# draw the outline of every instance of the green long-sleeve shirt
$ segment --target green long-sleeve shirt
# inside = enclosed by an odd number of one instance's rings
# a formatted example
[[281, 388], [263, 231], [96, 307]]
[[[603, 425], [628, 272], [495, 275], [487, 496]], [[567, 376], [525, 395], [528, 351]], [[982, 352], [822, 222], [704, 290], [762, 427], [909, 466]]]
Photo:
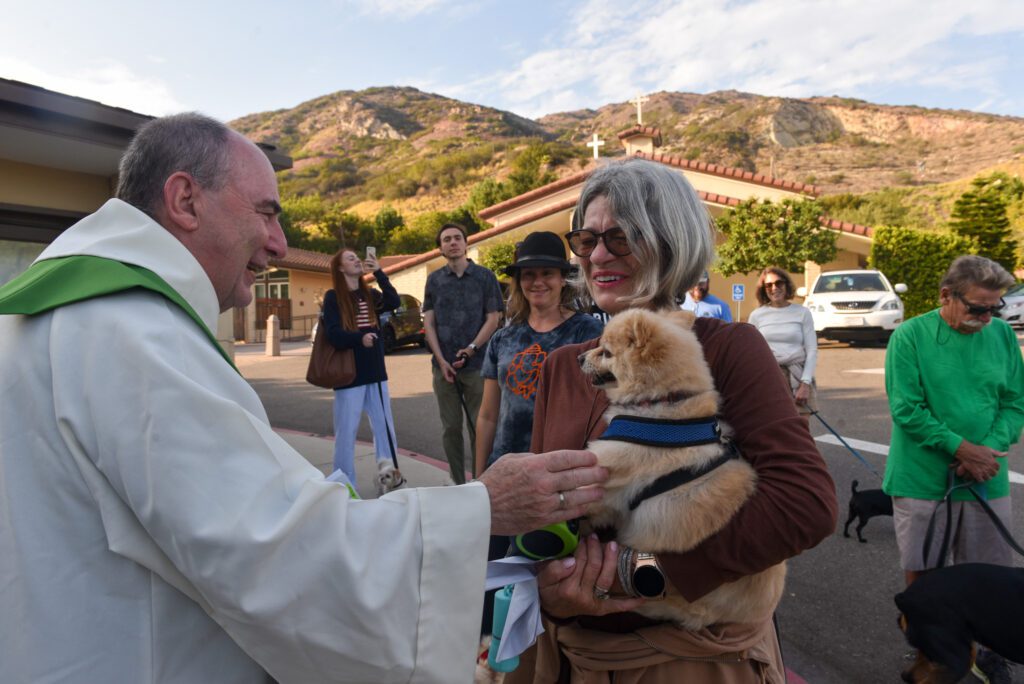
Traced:
[[[995, 319], [978, 333], [964, 334], [952, 329], [941, 317], [937, 309], [899, 325], [889, 342], [885, 364], [885, 381], [893, 422], [892, 437], [882, 489], [890, 495], [934, 500], [941, 499], [945, 492], [948, 466], [953, 460], [953, 454], [963, 440], [1004, 452], [1019, 439], [1024, 425], [1024, 361], [1015, 334], [1003, 320]], [[1010, 493], [1006, 458], [1000, 458], [999, 474], [980, 488], [990, 498], [1004, 497]], [[960, 500], [973, 499], [968, 492], [958, 491], [953, 498]]]

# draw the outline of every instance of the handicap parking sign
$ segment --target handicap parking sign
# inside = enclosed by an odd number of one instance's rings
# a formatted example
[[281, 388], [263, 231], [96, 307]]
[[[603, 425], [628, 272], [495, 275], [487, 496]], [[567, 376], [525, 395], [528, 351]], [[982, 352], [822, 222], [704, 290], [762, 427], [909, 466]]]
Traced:
[[732, 297], [733, 301], [743, 301], [745, 297], [745, 286], [742, 284], [732, 284]]

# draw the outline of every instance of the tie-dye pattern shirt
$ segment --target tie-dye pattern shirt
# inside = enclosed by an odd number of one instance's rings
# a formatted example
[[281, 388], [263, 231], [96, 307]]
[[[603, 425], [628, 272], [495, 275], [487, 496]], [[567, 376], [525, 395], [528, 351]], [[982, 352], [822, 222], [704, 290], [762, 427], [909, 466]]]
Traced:
[[526, 452], [530, 447], [535, 397], [543, 363], [550, 352], [564, 345], [583, 342], [600, 336], [604, 325], [590, 315], [577, 313], [550, 331], [541, 333], [535, 331], [527, 324], [512, 325], [498, 330], [492, 337], [485, 352], [481, 374], [485, 378], [497, 380], [500, 390], [500, 407], [493, 447], [487, 462], [488, 467], [504, 454]]

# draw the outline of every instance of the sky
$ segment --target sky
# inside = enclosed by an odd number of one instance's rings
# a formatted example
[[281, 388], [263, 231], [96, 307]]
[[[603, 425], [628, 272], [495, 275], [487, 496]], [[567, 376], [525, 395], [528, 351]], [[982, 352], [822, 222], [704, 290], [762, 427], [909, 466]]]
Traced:
[[374, 86], [406, 86], [535, 118], [551, 113], [604, 106], [662, 90], [703, 93], [729, 89], [776, 96], [840, 95], [885, 104], [904, 104], [1024, 116], [1024, 0], [626, 0], [314, 0], [229, 2], [186, 0], [157, 3], [140, 0], [6, 2], [0, 27], [0, 76], [152, 115], [196, 109], [226, 121], [251, 113], [288, 108], [322, 95]]

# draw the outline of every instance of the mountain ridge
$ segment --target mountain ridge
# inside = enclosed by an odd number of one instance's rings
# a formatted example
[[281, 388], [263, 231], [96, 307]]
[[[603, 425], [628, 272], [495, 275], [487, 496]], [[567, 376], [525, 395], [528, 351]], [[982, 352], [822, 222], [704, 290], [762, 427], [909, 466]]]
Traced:
[[[596, 131], [603, 140], [602, 157], [624, 156], [615, 134], [636, 124], [636, 108], [627, 102], [552, 114], [533, 120], [502, 110], [421, 91], [415, 88], [387, 86], [327, 94], [287, 109], [251, 114], [230, 123], [248, 137], [273, 144], [296, 160], [294, 169], [280, 173], [283, 194], [296, 195], [316, 193], [355, 209], [389, 203], [415, 210], [457, 205], [480, 180], [506, 178], [515, 156], [530, 146], [543, 146], [549, 171], [559, 178], [584, 168], [593, 152], [584, 145]], [[665, 92], [650, 93], [643, 107], [643, 124], [660, 129], [663, 143], [658, 152], [816, 185], [824, 194], [873, 192], [889, 187], [920, 187], [958, 180], [1024, 157], [1024, 118], [904, 105], [883, 105], [837, 96], [786, 98], [725, 90], [704, 94]]]

